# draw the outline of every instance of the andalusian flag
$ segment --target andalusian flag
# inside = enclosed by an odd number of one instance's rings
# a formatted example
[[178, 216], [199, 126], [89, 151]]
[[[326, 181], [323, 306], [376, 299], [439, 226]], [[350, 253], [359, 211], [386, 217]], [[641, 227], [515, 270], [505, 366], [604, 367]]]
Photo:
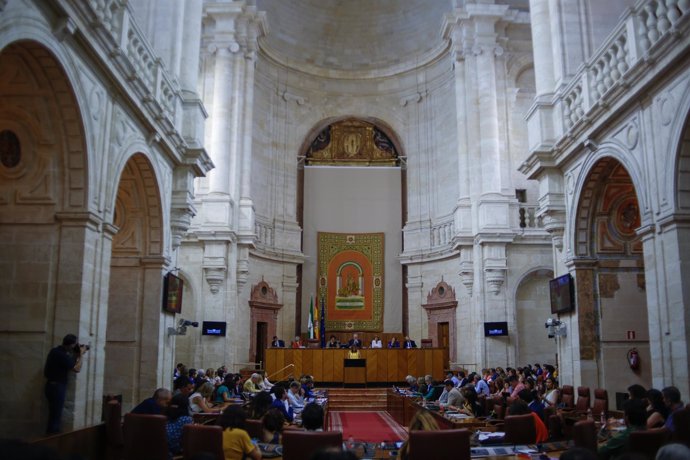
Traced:
[[314, 309], [313, 294], [311, 297], [309, 314], [308, 323], [309, 339], [314, 339]]
[[319, 326], [319, 330], [321, 341], [321, 347], [324, 348], [326, 347], [326, 342], [325, 319], [325, 298], [323, 295], [321, 298], [321, 306]]
[[319, 307], [317, 303], [314, 313], [313, 327], [314, 331], [315, 339], [320, 339], [321, 335], [320, 333], [319, 318], [320, 318]]

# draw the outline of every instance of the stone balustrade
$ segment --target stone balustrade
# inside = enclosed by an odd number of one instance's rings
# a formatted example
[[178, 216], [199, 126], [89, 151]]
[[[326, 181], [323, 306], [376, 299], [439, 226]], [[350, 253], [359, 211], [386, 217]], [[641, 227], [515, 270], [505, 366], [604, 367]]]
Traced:
[[690, 0], [645, 0], [637, 3], [635, 7], [631, 8], [601, 47], [582, 67], [560, 94], [565, 130], [569, 131], [578, 125], [595, 106], [604, 104], [617, 87], [627, 84], [626, 77], [628, 72], [664, 41], [671, 40], [681, 22], [687, 21], [690, 14]]
[[445, 246], [450, 244], [453, 237], [454, 231], [454, 224], [452, 218], [451, 220], [445, 221], [432, 226], [430, 234], [430, 246], [433, 248], [438, 247]]
[[257, 237], [257, 243], [258, 243], [266, 247], [273, 247], [274, 245], [275, 232], [273, 226], [265, 222], [260, 221], [258, 216], [255, 221], [255, 233]]

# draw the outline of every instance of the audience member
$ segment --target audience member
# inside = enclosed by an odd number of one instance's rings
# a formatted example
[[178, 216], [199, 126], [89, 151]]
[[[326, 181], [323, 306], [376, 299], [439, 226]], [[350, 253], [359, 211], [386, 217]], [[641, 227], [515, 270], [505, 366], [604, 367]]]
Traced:
[[223, 429], [223, 448], [225, 460], [242, 460], [248, 457], [254, 460], [260, 460], [262, 457], [260, 450], [252, 442], [245, 428], [246, 416], [241, 407], [236, 405], [232, 405], [226, 408], [219, 420], [219, 424]]
[[223, 382], [216, 388], [214, 402], [219, 403], [228, 402], [232, 400], [233, 394], [232, 390], [234, 382], [233, 375], [227, 374], [224, 378]]
[[647, 395], [648, 405], [646, 409], [647, 413], [647, 420], [646, 425], [647, 429], [658, 428], [664, 426], [669, 410], [666, 406], [663, 399], [663, 395], [661, 391], [654, 389], [649, 389]]
[[646, 413], [644, 403], [639, 399], [630, 399], [624, 403], [624, 418], [626, 427], [608, 440], [605, 444], [601, 445], [598, 450], [599, 459], [605, 460], [616, 457], [620, 455], [628, 450], [628, 443], [630, 435], [633, 431], [642, 430], [646, 428]]
[[644, 387], [638, 384], [633, 384], [627, 388], [629, 397], [629, 399], [633, 399], [642, 400], [646, 399], [647, 391]]
[[173, 383], [173, 396], [181, 393], [187, 396], [191, 395], [194, 390], [194, 385], [188, 377], [183, 375], [177, 378]]
[[299, 382], [293, 380], [290, 384], [288, 395], [289, 404], [295, 413], [299, 412], [303, 409], [305, 405], [305, 401], [303, 395], [303, 391]]
[[181, 393], [172, 398], [169, 405], [166, 410], [167, 414], [166, 433], [168, 444], [168, 449], [171, 456], [179, 455], [182, 449], [181, 442], [183, 429], [183, 425], [192, 424], [193, 420], [189, 413], [190, 409], [189, 404], [189, 399]]
[[417, 392], [419, 391], [419, 387], [417, 383], [417, 379], [414, 377], [410, 375], [408, 375], [405, 379], [405, 380], [409, 387], [409, 391], [413, 392]]
[[400, 348], [400, 343], [396, 337], [394, 335], [388, 343], [388, 347], [389, 349], [396, 348]]
[[171, 400], [172, 394], [169, 389], [163, 388], [158, 388], [154, 393], [152, 397], [146, 399], [134, 408], [131, 412], [135, 414], [145, 414], [158, 415], [164, 413], [164, 412]]
[[474, 374], [474, 389], [478, 395], [483, 395], [489, 398], [490, 394], [490, 389], [486, 381], [481, 378], [478, 374]]
[[191, 414], [213, 412], [210, 405], [210, 400], [214, 390], [214, 386], [211, 382], [201, 381], [197, 386], [196, 390], [193, 394], [189, 396], [189, 406]]
[[677, 443], [672, 443], [661, 447], [656, 455], [655, 460], [686, 460], [690, 459], [690, 448], [685, 445]]
[[286, 390], [281, 386], [275, 386], [272, 390], [275, 396], [270, 407], [278, 409], [282, 413], [284, 417], [288, 422], [292, 422], [294, 419], [294, 413], [292, 407], [290, 407], [288, 400], [288, 396]]
[[447, 374], [446, 379], [448, 379], [452, 381], [454, 386], [457, 388], [460, 382], [459, 380], [452, 371], [449, 371]]
[[253, 394], [255, 394], [262, 391], [259, 385], [261, 381], [261, 376], [257, 373], [253, 373], [250, 378], [246, 380], [243, 386], [243, 392]]
[[534, 413], [538, 415], [541, 420], [544, 420], [544, 408], [540, 401], [534, 398], [534, 393], [530, 390], [526, 388], [518, 393], [519, 399], [527, 403], [530, 410]]
[[557, 386], [553, 378], [550, 377], [545, 380], [546, 389], [546, 393], [542, 399], [544, 406], [549, 407], [556, 407], [560, 396], [560, 391]]
[[512, 398], [518, 398], [519, 392], [525, 389], [524, 378], [524, 376], [520, 376], [516, 377], [513, 377], [509, 378], [513, 387], [513, 390], [510, 396]]
[[324, 413], [323, 408], [319, 405], [315, 403], [308, 403], [304, 408], [301, 415], [302, 423], [305, 430], [310, 431], [323, 431], [324, 417]]
[[281, 444], [282, 431], [286, 421], [281, 411], [275, 408], [267, 410], [262, 419], [263, 437], [263, 442], [274, 444]]
[[[433, 431], [440, 430], [432, 415], [428, 412], [424, 411], [418, 411], [413, 417], [410, 422], [408, 431]], [[408, 460], [409, 456], [409, 438], [401, 447], [398, 457], [399, 460]], [[429, 452], [431, 459], [433, 453]]]
[[461, 370], [459, 371], [458, 372], [458, 383], [456, 386], [459, 388], [461, 388], [467, 384], [468, 382], [465, 371]]
[[285, 342], [277, 337], [278, 336], [273, 336], [271, 347], [278, 348], [284, 348], [285, 346]]
[[291, 348], [295, 349], [300, 348], [305, 348], [300, 336], [295, 336], [295, 339], [293, 340], [291, 344]]
[[272, 396], [267, 392], [263, 391], [256, 394], [255, 396], [248, 405], [248, 414], [250, 419], [256, 420], [261, 419], [272, 406], [273, 400]]
[[479, 417], [484, 415], [483, 405], [478, 400], [478, 396], [474, 388], [470, 385], [467, 385], [459, 390], [462, 397], [461, 402], [458, 406], [459, 411], [468, 415], [476, 417]]
[[662, 389], [663, 400], [668, 410], [668, 415], [663, 426], [673, 433], [676, 430], [673, 418], [676, 413], [684, 408], [683, 402], [682, 402], [679, 390], [675, 386], [670, 386]]

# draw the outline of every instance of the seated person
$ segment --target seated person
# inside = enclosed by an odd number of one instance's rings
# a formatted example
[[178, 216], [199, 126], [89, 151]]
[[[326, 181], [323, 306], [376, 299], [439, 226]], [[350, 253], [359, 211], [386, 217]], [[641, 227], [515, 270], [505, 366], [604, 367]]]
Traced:
[[534, 422], [536, 434], [536, 438], [534, 442], [538, 444], [542, 443], [548, 440], [549, 435], [548, 430], [540, 417], [535, 413], [531, 411], [527, 404], [522, 399], [518, 399], [509, 406], [509, 415], [522, 415], [531, 414]]
[[671, 386], [662, 389], [663, 400], [669, 412], [669, 413], [663, 426], [673, 433], [676, 431], [676, 430], [673, 418], [676, 412], [684, 409], [684, 403], [681, 401], [680, 392], [677, 387]]
[[396, 337], [392, 337], [390, 341], [388, 343], [388, 347], [389, 349], [394, 348], [400, 348], [400, 343]]
[[338, 348], [340, 347], [340, 343], [339, 343], [334, 335], [331, 335], [328, 342], [327, 343], [327, 348]]
[[459, 406], [464, 399], [460, 392], [455, 386], [453, 381], [449, 379], [444, 381], [444, 388], [443, 392], [439, 398], [438, 402], [441, 407]]
[[294, 412], [299, 412], [305, 407], [305, 402], [302, 389], [300, 383], [296, 381], [291, 382], [291, 383], [287, 394], [290, 406]]
[[259, 385], [261, 381], [261, 376], [257, 373], [253, 373], [250, 378], [246, 380], [243, 386], [243, 392], [253, 394], [263, 391]]
[[646, 409], [647, 413], [647, 420], [646, 425], [647, 429], [659, 428], [664, 426], [667, 417], [669, 413], [668, 409], [664, 403], [661, 391], [654, 389], [650, 389], [647, 393], [647, 399], [649, 403]]
[[262, 390], [266, 391], [270, 391], [270, 390], [273, 386], [273, 384], [267, 379], [265, 371], [259, 371], [258, 373], [260, 376], [261, 382], [260, 380], [259, 386]]
[[288, 400], [288, 396], [286, 391], [284, 387], [277, 385], [272, 390], [274, 394], [275, 398], [272, 402], [270, 407], [278, 409], [283, 415], [286, 421], [292, 422], [294, 418], [294, 413], [292, 407], [290, 407]]
[[272, 408], [266, 412], [262, 419], [263, 437], [262, 441], [271, 444], [281, 444], [281, 439], [284, 425], [286, 421], [285, 418], [280, 410], [276, 408]]
[[272, 342], [271, 343], [271, 347], [276, 348], [283, 348], [285, 347], [285, 343], [284, 341], [279, 339], [277, 336], [273, 336]]
[[477, 393], [471, 385], [467, 385], [459, 390], [462, 396], [462, 399], [460, 405], [453, 405], [450, 409], [457, 409], [461, 413], [475, 417], [479, 417], [484, 415], [483, 405], [479, 403]]
[[556, 407], [560, 396], [560, 391], [557, 386], [555, 380], [550, 377], [545, 380], [546, 391], [542, 399], [542, 401], [545, 407]]
[[195, 392], [189, 396], [189, 405], [191, 414], [198, 413], [204, 413], [215, 412], [211, 408], [210, 402], [214, 389], [214, 384], [203, 381], [198, 384]]
[[182, 438], [183, 426], [188, 424], [192, 424], [193, 420], [189, 413], [189, 399], [185, 395], [179, 394], [171, 399], [170, 404], [167, 409], [166, 435], [168, 443], [168, 449], [171, 456], [179, 455], [182, 450], [181, 442]]
[[247, 408], [248, 417], [253, 420], [257, 420], [261, 419], [272, 406], [273, 400], [270, 393], [263, 391], [256, 394], [252, 400], [248, 403]]
[[528, 389], [524, 389], [518, 393], [518, 397], [522, 400], [527, 403], [530, 410], [538, 415], [540, 419], [544, 420], [544, 408], [540, 401], [534, 397], [534, 392]]
[[258, 447], [253, 444], [246, 430], [246, 416], [241, 406], [237, 405], [232, 405], [225, 409], [219, 420], [219, 425], [223, 428], [222, 443], [225, 460], [241, 460], [247, 458], [254, 460], [259, 460], [263, 457]]
[[350, 348], [354, 345], [355, 346], [358, 348], [362, 348], [362, 342], [359, 338], [357, 333], [354, 333], [352, 339], [349, 340], [348, 345]]
[[353, 345], [351, 345], [347, 355], [348, 360], [349, 359], [360, 359], [361, 355], [357, 346]]
[[409, 386], [409, 391], [414, 392], [418, 392], [419, 390], [419, 386], [416, 378], [410, 375], [408, 375], [405, 379], [406, 382]]
[[301, 415], [303, 428], [308, 431], [323, 431], [324, 416], [324, 412], [322, 407], [315, 403], [308, 403], [304, 408]]
[[314, 381], [312, 375], [305, 375], [301, 377], [300, 382], [302, 391], [305, 401], [309, 399], [314, 397], [312, 390], [314, 387]]
[[411, 340], [409, 336], [406, 336], [403, 344], [403, 348], [408, 349], [417, 348], [417, 345], [414, 340]]
[[301, 339], [301, 337], [297, 336], [294, 337], [296, 338], [292, 341], [291, 346], [291, 348], [295, 349], [300, 348], [305, 348], [305, 346]]
[[382, 342], [379, 336], [377, 336], [379, 335], [375, 336], [371, 343], [370, 348], [374, 349], [375, 348], [382, 348]]
[[[408, 431], [433, 431], [440, 430], [432, 414], [427, 411], [418, 411], [413, 417], [410, 422]], [[409, 437], [404, 443], [399, 451], [398, 460], [407, 460], [409, 457]]]
[[131, 411], [131, 413], [138, 414], [143, 414], [158, 415], [163, 414], [171, 400], [172, 395], [171, 391], [165, 388], [158, 388], [154, 393], [152, 397], [144, 400]]
[[173, 396], [180, 393], [185, 394], [183, 395], [188, 396], [192, 394], [195, 388], [194, 383], [186, 376], [181, 376], [174, 380], [173, 385]]
[[225, 374], [223, 382], [217, 388], [215, 394], [214, 403], [222, 403], [231, 401], [233, 397], [233, 393], [232, 389], [234, 385], [234, 376], [231, 374]]
[[434, 387], [435, 383], [431, 375], [427, 375], [424, 377], [424, 381], [426, 386], [426, 392], [427, 393], [423, 394], [423, 398], [428, 401], [433, 397], [435, 388]]
[[620, 431], [612, 437], [604, 444], [598, 448], [598, 455], [600, 459], [605, 460], [616, 457], [627, 451], [629, 447], [629, 440], [630, 434], [634, 431], [642, 430], [646, 429], [646, 421], [647, 417], [644, 403], [638, 399], [630, 399], [624, 403], [624, 417], [626, 428], [622, 431]]

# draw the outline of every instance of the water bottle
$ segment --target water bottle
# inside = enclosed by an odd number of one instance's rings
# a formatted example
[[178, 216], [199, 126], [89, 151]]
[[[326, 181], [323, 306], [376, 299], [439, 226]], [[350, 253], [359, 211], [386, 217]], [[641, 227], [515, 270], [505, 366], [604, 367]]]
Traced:
[[348, 449], [353, 449], [354, 447], [354, 439], [352, 435], [350, 435], [348, 439], [347, 445]]
[[588, 408], [587, 413], [587, 420], [593, 420], [593, 417], [591, 408]]

